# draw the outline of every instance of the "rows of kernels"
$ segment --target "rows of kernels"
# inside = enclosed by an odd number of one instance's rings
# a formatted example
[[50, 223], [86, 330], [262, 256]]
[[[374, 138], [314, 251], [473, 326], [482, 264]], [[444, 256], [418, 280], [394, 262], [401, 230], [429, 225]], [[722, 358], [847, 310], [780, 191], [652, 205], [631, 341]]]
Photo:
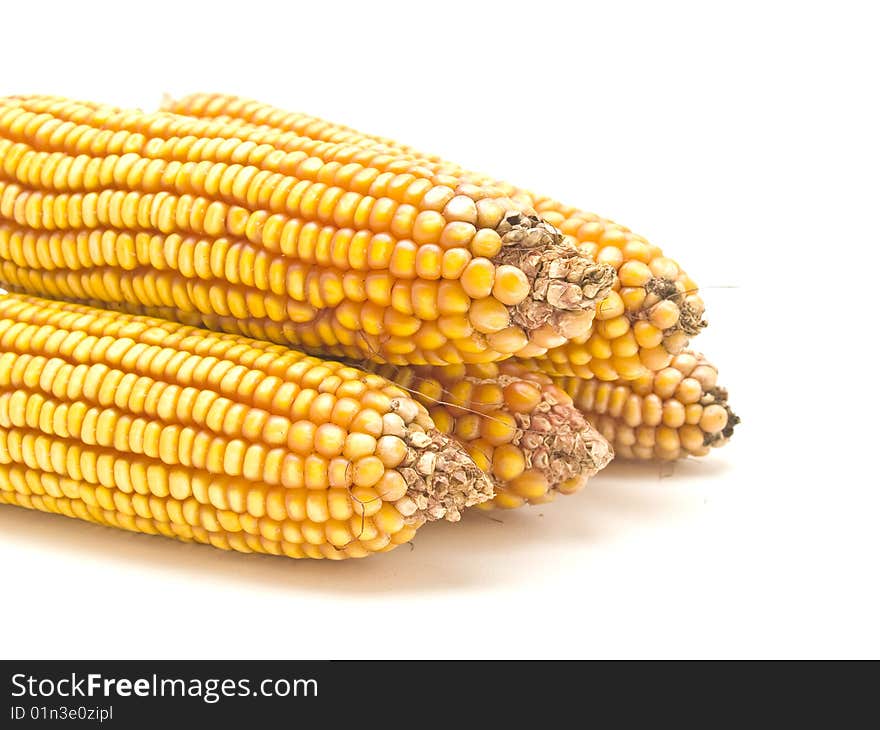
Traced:
[[[254, 130], [245, 136], [237, 126], [163, 114], [148, 115], [51, 99], [38, 98], [0, 102], [0, 154], [3, 160], [0, 200], [2, 274], [11, 285], [42, 294], [128, 305], [138, 311], [172, 307], [200, 318], [254, 319], [263, 335], [310, 348], [331, 348], [336, 354], [373, 353], [391, 362], [480, 361], [503, 358], [529, 342], [526, 332], [510, 325], [510, 309], [530, 293], [524, 273], [507, 265], [496, 269], [489, 259], [498, 253], [502, 242], [493, 228], [514, 204], [488, 189], [467, 185], [467, 195], [456, 191], [456, 179], [435, 174], [410, 159], [270, 130]], [[470, 326], [445, 334], [437, 319], [463, 316]], [[378, 160], [408, 171], [395, 173], [370, 166]], [[465, 288], [459, 280], [475, 282], [488, 278], [490, 285]]]
[[501, 363], [436, 367], [381, 368], [381, 372], [411, 393], [414, 398], [427, 408], [438, 430], [462, 444], [479, 468], [491, 477], [495, 487], [495, 498], [476, 506], [480, 509], [513, 508], [529, 503], [538, 504], [553, 500], [558, 489], [570, 494], [584, 484], [583, 480], [571, 480], [563, 484], [550, 483], [542, 471], [529, 465], [528, 457], [519, 443], [523, 433], [520, 417], [535, 414], [544, 400], [570, 405], [573, 400], [544, 374], [531, 372], [511, 360]]
[[[371, 166], [373, 159], [341, 165], [333, 157], [356, 150], [359, 157], [377, 154], [367, 149], [330, 145], [299, 136], [263, 130], [243, 130], [241, 126], [212, 123], [164, 114], [149, 115], [106, 108], [99, 109], [57, 99], [6, 100], [12, 107], [0, 120], [10, 120], [4, 130], [18, 139], [30, 128], [29, 142], [58, 150], [39, 161], [42, 153], [21, 143], [6, 142], [17, 154], [7, 154], [7, 174], [21, 162], [25, 180], [44, 187], [56, 183], [66, 191], [72, 178], [79, 186], [103, 184], [224, 196], [231, 201], [266, 207], [277, 212], [327, 213], [324, 222], [372, 224], [419, 243], [468, 244], [462, 234], [468, 227], [482, 238], [479, 255], [496, 254], [501, 241], [485, 225], [496, 226], [506, 207], [491, 197], [491, 190], [466, 186], [469, 195], [456, 194], [454, 177], [431, 175], [409, 156], [392, 157], [392, 165], [417, 172], [394, 175]], [[73, 137], [75, 160], [63, 157], [65, 138]], [[242, 210], [234, 217], [245, 227]], [[100, 129], [83, 123], [100, 120]], [[91, 159], [82, 154], [107, 155]], [[384, 196], [395, 193], [399, 199]]]
[[[328, 531], [315, 523], [272, 520], [269, 516], [258, 519], [196, 503], [193, 499], [183, 501], [140, 494], [130, 495], [36, 469], [0, 463], [0, 502], [84, 520], [146, 534], [158, 535], [207, 544], [223, 549], [248, 553], [255, 552], [298, 558], [327, 558], [336, 560], [351, 557], [365, 557], [374, 552], [384, 552], [411, 540], [419, 524], [408, 525], [393, 535], [379, 534], [372, 522], [360, 518], [337, 522]], [[336, 535], [338, 544], [349, 535], [359, 534], [361, 539], [352, 539], [341, 548], [323, 538], [325, 532]]]
[[559, 377], [554, 381], [573, 398], [576, 405], [612, 444], [617, 455], [623, 458], [672, 460], [689, 456], [702, 456], [708, 453], [711, 446], [725, 443], [724, 433], [733, 418], [726, 406], [718, 397], [716, 368], [700, 356], [685, 352], [674, 357], [669, 366], [629, 382], [600, 382], [573, 377]]
[[[585, 252], [597, 261], [613, 265], [618, 271], [624, 291], [627, 313], [642, 315], [648, 293], [643, 286], [655, 277], [679, 285], [681, 293], [696, 294], [696, 285], [674, 260], [664, 256], [661, 250], [626, 228], [595, 214], [585, 212], [546, 197], [535, 195], [524, 189], [495, 180], [483, 174], [463, 170], [455, 164], [443, 161], [439, 157], [422, 153], [383, 137], [365, 134], [300, 113], [290, 113], [258, 102], [221, 94], [195, 94], [170, 103], [169, 108], [177, 113], [194, 117], [219, 118], [229, 122], [237, 121], [296, 133], [320, 141], [339, 141], [370, 148], [396, 150], [418, 160], [429, 169], [459, 175], [473, 185], [492, 185], [510, 197], [536, 209], [548, 222], [574, 238]], [[677, 321], [675, 314], [667, 309], [663, 321], [667, 323], [661, 329], [673, 328]]]
[[664, 340], [673, 350], [680, 345], [680, 339], [670, 340], [671, 332], [675, 332], [681, 315], [680, 307], [676, 302], [658, 295], [655, 288], [660, 282], [672, 287], [678, 300], [688, 304], [695, 312], [702, 313], [704, 306], [697, 292], [696, 283], [682, 269], [676, 261], [664, 255], [661, 249], [622, 226], [597, 215], [573, 209], [549, 198], [535, 199], [535, 207], [545, 218], [575, 240], [582, 251], [599, 261], [614, 266], [618, 273], [620, 298], [624, 312], [633, 321], [645, 321], [661, 332], [671, 331]]
[[170, 108], [182, 114], [239, 122], [244, 129], [253, 123], [290, 131], [324, 141], [341, 141], [382, 150], [398, 150], [437, 172], [456, 175], [476, 186], [491, 185], [523, 206], [535, 208], [543, 218], [573, 238], [584, 252], [598, 262], [612, 265], [619, 275], [613, 293], [596, 307], [596, 325], [590, 333], [552, 350], [532, 364], [554, 375], [572, 375], [609, 381], [618, 379], [631, 380], [668, 366], [672, 356], [687, 345], [687, 336], [678, 329], [680, 307], [676, 301], [658, 296], [655, 285], [659, 283], [672, 288], [678, 301], [687, 303], [694, 312], [702, 313], [703, 305], [694, 282], [675, 261], [663, 255], [661, 249], [616, 223], [474, 172], [464, 171], [458, 166], [415, 151], [385, 138], [364, 134], [299, 113], [289, 113], [258, 102], [217, 94], [196, 94], [171, 103]]
[[336, 124], [299, 112], [288, 112], [257, 101], [229, 95], [197, 93], [167, 103], [167, 110], [179, 114], [197, 117], [243, 121], [252, 124], [290, 131], [313, 139], [371, 146], [382, 145], [423, 157], [427, 162], [440, 162], [437, 156], [417, 154], [412, 148], [384, 137], [364, 135], [351, 128]]
[[[652, 279], [661, 279], [679, 285], [681, 293], [696, 294], [696, 286], [675, 261], [664, 256], [661, 250], [622, 226], [591, 213], [587, 213], [549, 198], [535, 195], [521, 188], [495, 180], [484, 174], [468, 171], [432, 155], [426, 155], [386, 138], [367, 134], [300, 113], [290, 113], [258, 102], [221, 94], [195, 94], [170, 103], [169, 108], [177, 113], [194, 117], [219, 118], [231, 124], [238, 120], [240, 130], [251, 129], [251, 125], [260, 125], [309, 137], [317, 141], [340, 142], [381, 150], [397, 150], [434, 171], [457, 175], [476, 187], [490, 185], [522, 204], [534, 207], [547, 221], [575, 239], [584, 251], [594, 259], [615, 266], [621, 280], [627, 313], [642, 315], [649, 295], [644, 286]], [[676, 314], [667, 309], [662, 317], [658, 315], [652, 318], [666, 323], [661, 329], [673, 328], [677, 321]]]
[[598, 261], [616, 267], [617, 277], [613, 291], [596, 306], [595, 325], [588, 335], [574, 338], [530, 362], [532, 366], [555, 376], [575, 376], [586, 379], [596, 378], [604, 381], [633, 380], [669, 366], [675, 353], [682, 351], [689, 339], [678, 328], [681, 309], [673, 299], [663, 298], [647, 290], [660, 279], [670, 284], [678, 297], [695, 311], [703, 312], [703, 305], [692, 280], [683, 273], [676, 262], [664, 256], [661, 250], [625, 228], [597, 216], [569, 208], [549, 199], [537, 199], [535, 205], [542, 216], [565, 233], [576, 239], [581, 250]]
[[0, 301], [0, 461], [92, 486], [68, 496], [87, 501], [100, 493], [100, 508], [166, 521], [166, 514], [180, 515], [190, 527], [248, 533], [279, 542], [279, 535], [300, 531], [306, 543], [352, 554], [360, 550], [355, 541], [391, 539], [405, 524], [395, 505], [406, 496], [398, 466], [407, 453], [401, 438], [384, 434], [383, 416], [392, 414], [392, 398], [400, 412], [429, 426], [427, 416], [399, 389], [378, 376], [246, 338], [214, 334], [173, 323], [114, 314], [72, 305], [8, 295]]

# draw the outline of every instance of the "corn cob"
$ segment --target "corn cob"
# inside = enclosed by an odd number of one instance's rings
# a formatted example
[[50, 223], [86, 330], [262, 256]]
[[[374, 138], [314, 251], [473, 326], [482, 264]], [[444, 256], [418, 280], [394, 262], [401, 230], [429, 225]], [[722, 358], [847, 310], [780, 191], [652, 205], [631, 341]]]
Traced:
[[589, 331], [596, 302], [606, 297], [614, 278], [612, 269], [578, 253], [569, 239], [491, 187], [465, 184], [453, 175], [441, 175], [406, 155], [320, 141], [278, 130], [243, 130], [239, 125], [161, 113], [146, 114], [50, 97], [25, 97], [0, 100], [0, 278], [9, 289], [159, 316], [300, 347], [312, 352], [398, 363], [437, 364], [492, 361], [513, 355], [536, 356]]
[[612, 444], [617, 455], [622, 458], [671, 460], [691, 456], [705, 456], [712, 447], [719, 447], [727, 442], [740, 419], [730, 409], [726, 390], [717, 385], [717, 369], [701, 355], [685, 352], [674, 357], [669, 367], [628, 382], [606, 383], [572, 377], [554, 378], [556, 384], [573, 398], [574, 403]]
[[458, 520], [462, 508], [491, 497], [491, 484], [460, 447], [435, 429], [426, 411], [403, 391], [380, 376], [239, 336], [216, 334], [174, 323], [9, 294], [0, 298], [0, 501], [143, 532], [205, 543], [227, 549], [311, 558], [362, 557], [407, 542], [424, 522], [437, 519]]
[[197, 118], [219, 120], [250, 130], [271, 129], [293, 132], [321, 141], [347, 144], [408, 155], [438, 174], [452, 174], [475, 185], [495, 187], [523, 207], [534, 207], [545, 220], [576, 240], [581, 251], [598, 262], [613, 266], [617, 275], [613, 292], [597, 306], [596, 323], [593, 331], [576, 336], [532, 360], [532, 366], [554, 375], [576, 375], [583, 378], [597, 377], [604, 380], [631, 379], [668, 366], [673, 355], [683, 350], [690, 336], [696, 335], [705, 324], [702, 318], [704, 306], [693, 281], [674, 260], [664, 256], [661, 249], [616, 223], [481, 174], [462, 170], [459, 166], [419, 152], [386, 138], [369, 135], [304, 114], [287, 112], [255, 101], [219, 94], [196, 94], [166, 103], [169, 110]]
[[571, 494], [582, 488], [587, 480], [611, 461], [614, 453], [606, 440], [588, 424], [582, 413], [572, 406], [572, 399], [544, 374], [530, 372], [516, 362], [507, 361], [496, 364], [439, 367], [425, 366], [374, 366], [375, 371], [404, 388], [427, 409], [438, 430], [460, 442], [475, 462], [494, 482], [495, 497], [477, 506], [484, 508], [515, 508], [527, 503], [539, 504], [551, 501], [559, 494]]

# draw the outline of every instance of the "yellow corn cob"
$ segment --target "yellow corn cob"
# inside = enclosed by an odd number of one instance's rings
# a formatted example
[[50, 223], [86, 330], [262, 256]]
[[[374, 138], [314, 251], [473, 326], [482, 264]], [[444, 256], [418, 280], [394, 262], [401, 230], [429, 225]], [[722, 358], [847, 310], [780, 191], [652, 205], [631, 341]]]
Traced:
[[693, 281], [674, 260], [664, 256], [662, 250], [618, 224], [507, 183], [497, 181], [485, 175], [464, 170], [435, 156], [426, 155], [386, 138], [369, 135], [304, 114], [287, 112], [262, 103], [233, 96], [216, 94], [196, 94], [168, 103], [169, 110], [197, 118], [221, 120], [248, 130], [273, 129], [297, 133], [321, 141], [340, 143], [408, 155], [438, 174], [452, 174], [477, 186], [493, 186], [520, 205], [535, 208], [543, 218], [576, 240], [581, 251], [599, 262], [613, 266], [617, 274], [613, 292], [597, 306], [596, 325], [591, 333], [584, 333], [532, 360], [532, 366], [555, 375], [577, 375], [584, 378], [597, 377], [604, 380], [631, 379], [667, 366], [673, 354], [680, 352], [704, 324], [702, 317], [704, 306]]
[[460, 509], [491, 497], [492, 485], [461, 448], [435, 429], [426, 411], [402, 390], [380, 376], [240, 336], [215, 334], [179, 324], [9, 294], [0, 298], [0, 502], [68, 515], [141, 532], [207, 543], [226, 549], [313, 558], [360, 557], [407, 542], [426, 520], [458, 520]]
[[593, 330], [588, 336], [581, 335], [531, 360], [533, 366], [552, 375], [569, 375], [606, 380], [642, 378], [669, 365], [674, 355], [683, 351], [692, 336], [696, 335], [706, 324], [702, 317], [705, 307], [694, 282], [673, 259], [664, 256], [662, 250], [621, 226], [591, 213], [586, 213], [546, 198], [532, 197], [531, 201], [545, 219], [551, 221], [576, 240], [581, 251], [599, 261], [613, 266], [617, 274], [614, 289], [597, 307]]
[[723, 445], [730, 438], [739, 419], [731, 410], [727, 402], [727, 391], [717, 386], [717, 369], [701, 355], [685, 352], [674, 357], [670, 366], [630, 382], [603, 383], [572, 377], [561, 377], [554, 379], [558, 386], [573, 397], [574, 403], [612, 444], [617, 455], [622, 458], [671, 460], [691, 456], [705, 456], [711, 448]]
[[49, 97], [0, 99], [0, 280], [14, 290], [162, 316], [324, 353], [400, 364], [482, 362], [518, 355], [535, 356], [589, 331], [597, 302], [606, 296], [614, 280], [613, 269], [578, 253], [569, 239], [493, 188], [462, 183], [455, 175], [440, 175], [409, 156], [355, 146], [324, 142], [277, 130], [245, 130], [237, 125], [158, 112], [151, 114]]
[[611, 461], [614, 453], [606, 440], [588, 424], [582, 413], [572, 406], [572, 399], [544, 374], [531, 372], [516, 362], [507, 361], [496, 364], [439, 367], [425, 366], [379, 366], [374, 369], [405, 389], [428, 410], [438, 430], [457, 440], [468, 452], [478, 466], [492, 478], [496, 497], [477, 506], [484, 508], [515, 508], [527, 503], [538, 504], [551, 501], [558, 494], [571, 494], [583, 487], [587, 480]]

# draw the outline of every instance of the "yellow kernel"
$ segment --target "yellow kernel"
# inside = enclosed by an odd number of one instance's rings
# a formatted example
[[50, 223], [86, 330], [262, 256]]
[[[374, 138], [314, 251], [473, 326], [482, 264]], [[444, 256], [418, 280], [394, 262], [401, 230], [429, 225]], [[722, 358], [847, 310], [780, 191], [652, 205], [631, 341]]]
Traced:
[[678, 428], [685, 424], [685, 408], [683, 404], [675, 400], [664, 401], [662, 412], [662, 420], [663, 424], [671, 428]]
[[504, 387], [504, 402], [510, 410], [516, 413], [531, 413], [537, 407], [541, 400], [541, 391], [540, 387], [533, 383], [524, 380], [520, 381], [513, 381]]
[[306, 494], [306, 514], [308, 519], [314, 522], [319, 523], [326, 522], [330, 516], [326, 492], [321, 491], [311, 490]]
[[615, 338], [611, 342], [612, 353], [616, 357], [631, 357], [637, 355], [639, 351], [639, 345], [632, 330], [628, 330], [623, 334]]
[[471, 241], [470, 248], [474, 256], [484, 257], [491, 259], [499, 254], [502, 247], [502, 243], [500, 235], [496, 231], [486, 228], [481, 228], [476, 233]]
[[643, 287], [652, 279], [652, 273], [649, 267], [640, 261], [631, 260], [622, 264], [618, 272], [618, 277], [622, 286], [629, 287]]
[[[441, 281], [435, 295], [429, 298], [425, 296], [426, 302], [435, 303], [439, 315], [450, 315], [463, 314], [468, 311], [471, 304], [471, 299], [467, 294], [459, 281]], [[414, 305], [416, 301], [416, 291], [414, 286]]]
[[483, 439], [475, 439], [466, 444], [468, 453], [477, 468], [486, 473], [490, 473], [492, 466], [493, 446]]
[[626, 316], [621, 315], [611, 319], [601, 321], [597, 323], [596, 330], [604, 337], [609, 340], [613, 340], [626, 334], [630, 328], [630, 321]]
[[697, 366], [698, 362], [697, 358], [692, 353], [682, 353], [675, 356], [673, 363], [673, 367], [679, 371], [685, 377], [690, 376], [693, 371]]
[[525, 471], [526, 465], [525, 458], [522, 452], [518, 447], [511, 444], [503, 444], [494, 449], [493, 453], [492, 466], [492, 472], [495, 477], [503, 481], [509, 481], [518, 477]]
[[622, 251], [618, 248], [614, 246], [603, 246], [599, 251], [596, 257], [597, 264], [598, 263], [610, 265], [619, 270], [623, 263], [624, 259]]
[[377, 438], [383, 434], [383, 426], [382, 417], [375, 410], [368, 408], [363, 408], [352, 420], [349, 429], [350, 432], [358, 432], [368, 434]]
[[626, 381], [634, 380], [640, 377], [646, 373], [646, 369], [642, 362], [638, 356], [614, 356], [612, 359], [612, 365], [619, 378]]
[[498, 446], [512, 441], [516, 435], [518, 428], [514, 417], [510, 414], [503, 411], [496, 411], [486, 415], [486, 417], [480, 420], [480, 434], [485, 440], [494, 446]]
[[710, 390], [716, 386], [718, 373], [716, 369], [712, 366], [707, 364], [696, 366], [689, 376], [699, 381], [704, 390]]
[[663, 331], [652, 324], [643, 320], [638, 320], [633, 325], [633, 333], [640, 348], [652, 348], [661, 345], [663, 340]]
[[429, 321], [430, 322], [422, 322], [418, 330], [412, 337], [412, 341], [416, 346], [422, 350], [428, 350], [432, 351], [437, 349], [447, 342], [447, 338], [442, 332], [437, 324]]
[[304, 461], [304, 478], [306, 489], [327, 489], [329, 485], [328, 469], [328, 462], [318, 454], [309, 454]]
[[347, 434], [342, 454], [345, 458], [354, 461], [360, 458], [374, 454], [377, 446], [377, 441], [374, 436], [366, 433], [355, 432]]
[[442, 211], [446, 205], [455, 195], [454, 190], [446, 185], [438, 185], [431, 188], [425, 192], [421, 200], [421, 207], [425, 210], [430, 210], [438, 212]]
[[524, 272], [515, 266], [501, 265], [495, 270], [494, 283], [491, 291], [494, 297], [506, 305], [517, 305], [527, 298], [530, 292], [530, 284]]
[[470, 252], [465, 248], [456, 247], [444, 251], [441, 263], [441, 276], [445, 279], [459, 279], [470, 262], [472, 257]]
[[315, 424], [310, 421], [301, 420], [291, 424], [288, 434], [288, 438], [287, 442], [291, 450], [299, 454], [304, 455], [311, 453], [314, 446], [316, 428]]
[[324, 526], [327, 542], [338, 548], [345, 547], [355, 539], [350, 530], [347, 520], [331, 519], [326, 522]]
[[315, 436], [315, 447], [317, 452], [323, 456], [328, 457], [333, 457], [342, 453], [343, 447], [346, 441], [346, 432], [338, 426], [332, 423], [324, 423], [316, 429]]
[[469, 318], [475, 329], [479, 332], [488, 333], [497, 332], [507, 327], [510, 322], [510, 314], [508, 308], [498, 300], [492, 297], [472, 301], [468, 314]]
[[372, 517], [381, 509], [383, 502], [379, 495], [371, 488], [359, 486], [355, 486], [351, 488], [352, 505], [353, 511], [356, 517]]
[[514, 354], [519, 352], [529, 344], [528, 336], [523, 329], [517, 326], [511, 326], [497, 332], [488, 334], [486, 339], [490, 348], [500, 353], [509, 354]]
[[397, 436], [391, 435], [384, 435], [378, 441], [376, 445], [376, 454], [382, 462], [385, 467], [392, 468], [398, 466], [405, 459], [407, 452], [407, 447], [403, 440]]
[[445, 337], [452, 339], [460, 339], [468, 336], [473, 332], [473, 328], [467, 316], [462, 313], [457, 315], [452, 315], [442, 316], [437, 319], [437, 324], [440, 331]]
[[659, 371], [667, 367], [672, 360], [672, 356], [663, 345], [651, 348], [642, 348], [639, 353], [639, 358], [643, 366], [650, 371]]
[[696, 379], [688, 377], [682, 380], [679, 384], [676, 390], [676, 397], [681, 403], [686, 405], [698, 402], [702, 394], [702, 387]]
[[404, 518], [396, 508], [391, 504], [382, 504], [380, 509], [373, 517], [374, 524], [383, 534], [392, 535], [401, 531], [405, 527], [405, 522]]
[[711, 404], [704, 407], [699, 424], [700, 428], [707, 433], [714, 434], [720, 432], [727, 426], [728, 420], [728, 414], [724, 407], [716, 404]]
[[361, 487], [370, 487], [378, 483], [385, 471], [385, 467], [381, 459], [376, 456], [365, 456], [354, 462], [352, 478], [355, 485]]
[[399, 242], [394, 246], [389, 263], [389, 270], [392, 276], [396, 277], [411, 278], [415, 276], [416, 272], [416, 261], [419, 248], [413, 241], [405, 240]]
[[408, 486], [402, 475], [396, 469], [387, 469], [379, 481], [374, 488], [375, 492], [386, 502], [395, 502], [407, 495]]
[[678, 323], [680, 316], [680, 310], [677, 304], [670, 300], [663, 300], [655, 305], [650, 309], [648, 314], [650, 323], [659, 329], [664, 330], [673, 327]]
[[649, 262], [649, 266], [654, 277], [661, 278], [671, 281], [677, 280], [680, 270], [675, 261], [666, 257], [657, 257]]
[[327, 473], [328, 483], [331, 488], [349, 488], [352, 484], [352, 473], [351, 462], [347, 459], [343, 457], [334, 457], [329, 460], [327, 468]]
[[440, 235], [439, 244], [443, 249], [450, 249], [459, 247], [463, 247], [467, 250], [477, 233], [476, 229], [472, 224], [458, 221], [447, 223]]
[[686, 425], [678, 430], [678, 434], [680, 441], [682, 447], [689, 451], [696, 451], [703, 447], [704, 437], [703, 431], [698, 427], [694, 425]]
[[484, 229], [494, 229], [499, 225], [503, 218], [506, 211], [505, 207], [496, 200], [489, 198], [484, 198], [476, 201], [477, 215], [477, 227]]
[[344, 488], [330, 488], [327, 493], [327, 498], [328, 508], [331, 518], [337, 520], [348, 520], [354, 514], [352, 506], [352, 499], [348, 489]]
[[627, 312], [640, 312], [647, 296], [646, 290], [642, 287], [622, 287], [619, 292]]
[[660, 398], [671, 398], [679, 384], [684, 377], [680, 371], [673, 367], [666, 367], [656, 373], [654, 377], [653, 390]]
[[541, 472], [535, 469], [529, 469], [519, 476], [509, 482], [508, 488], [512, 493], [525, 499], [535, 499], [543, 496], [549, 488], [549, 484], [545, 475]]
[[500, 509], [513, 509], [521, 507], [525, 503], [525, 499], [511, 492], [503, 492], [499, 491], [495, 496], [492, 502], [493, 506]]
[[477, 208], [473, 199], [464, 195], [456, 195], [448, 201], [443, 210], [443, 217], [448, 221], [459, 221], [475, 225], [478, 220]]
[[389, 267], [393, 254], [397, 246], [392, 238], [386, 234], [376, 234], [369, 240], [369, 244], [367, 252], [367, 264], [370, 269], [380, 270]]
[[427, 280], [435, 280], [441, 278], [441, 263], [444, 251], [438, 246], [434, 244], [426, 244], [419, 247], [415, 260], [415, 273], [419, 278]]
[[426, 210], [418, 214], [414, 221], [412, 238], [415, 243], [420, 245], [427, 244], [438, 243], [446, 221], [439, 212]]
[[455, 437], [461, 441], [472, 441], [480, 436], [482, 418], [477, 413], [466, 413], [457, 417], [454, 431]]
[[471, 260], [467, 265], [462, 274], [460, 279], [462, 287], [469, 297], [476, 299], [488, 297], [492, 292], [495, 281], [496, 271], [494, 264], [486, 258], [477, 257]]

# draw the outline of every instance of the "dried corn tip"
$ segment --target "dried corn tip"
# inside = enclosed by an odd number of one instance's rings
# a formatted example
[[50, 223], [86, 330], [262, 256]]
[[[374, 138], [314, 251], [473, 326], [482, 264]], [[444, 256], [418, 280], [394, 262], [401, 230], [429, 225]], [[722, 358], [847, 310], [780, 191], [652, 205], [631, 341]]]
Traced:
[[301, 557], [356, 558], [406, 542], [422, 523], [439, 519], [458, 520], [462, 509], [492, 497], [492, 486], [461, 447], [437, 430], [425, 410], [402, 389], [379, 376], [277, 346], [164, 321], [10, 294], [0, 297], [0, 501], [140, 531], [207, 543], [230, 549]]
[[469, 453], [477, 465], [491, 477], [495, 490], [495, 498], [484, 503], [486, 507], [515, 507], [527, 503], [542, 503], [554, 498], [557, 492], [572, 493], [585, 484], [587, 480], [610, 462], [613, 453], [607, 442], [572, 404], [571, 398], [553, 384], [547, 375], [531, 373], [513, 360], [505, 363], [451, 367], [412, 366], [408, 367], [377, 366], [376, 370], [408, 391], [412, 397], [427, 408], [438, 429], [458, 441]]
[[[295, 132], [216, 119], [204, 120], [162, 112], [151, 114], [49, 97], [0, 99], [0, 280], [13, 290], [174, 319], [298, 347], [312, 352], [402, 364], [488, 362], [588, 333], [590, 320], [582, 316], [611, 291], [614, 270], [579, 253], [572, 242], [530, 210], [489, 186], [476, 186], [431, 169], [431, 162], [402, 153], [338, 141], [317, 140]], [[460, 336], [449, 335], [435, 323], [442, 316], [464, 316], [470, 329]], [[488, 290], [478, 296], [462, 282], [480, 279], [473, 259], [485, 262]], [[501, 213], [481, 223], [478, 202]]]
[[[407, 155], [435, 173], [455, 176], [470, 183], [472, 187], [489, 186], [499, 190], [521, 205], [534, 208], [542, 218], [572, 238], [581, 251], [596, 261], [614, 268], [619, 290], [611, 293], [596, 306], [596, 320], [601, 323], [613, 319], [594, 338], [613, 341], [628, 336], [638, 324], [651, 323], [650, 331], [643, 327], [637, 340], [637, 356], [599, 357], [591, 352], [593, 342], [581, 330], [570, 335], [570, 342], [556, 345], [532, 344], [516, 353], [522, 357], [537, 358], [530, 364], [554, 375], [571, 375], [608, 380], [632, 379], [667, 366], [671, 357], [686, 347], [688, 337], [696, 335], [705, 324], [702, 318], [704, 307], [694, 282], [674, 260], [665, 256], [661, 249], [614, 222], [478, 173], [463, 170], [458, 166], [382, 137], [365, 134], [300, 113], [291, 113], [254, 101], [219, 94], [196, 94], [168, 103], [172, 111], [200, 118], [237, 122], [245, 129], [258, 124], [297, 133], [322, 141], [344, 142], [364, 148]], [[476, 203], [478, 222], [493, 226], [504, 213], [493, 201], [482, 199]], [[545, 356], [540, 351], [549, 347], [551, 351]], [[615, 349], [624, 348], [626, 343], [621, 343]]]
[[573, 398], [574, 403], [611, 443], [617, 455], [624, 458], [672, 460], [689, 456], [705, 456], [711, 448], [723, 446], [732, 435], [735, 426], [740, 420], [729, 407], [727, 391], [717, 385], [717, 369], [701, 355], [685, 352], [673, 357], [669, 366], [630, 381], [602, 382], [573, 377], [556, 377], [553, 381]]

